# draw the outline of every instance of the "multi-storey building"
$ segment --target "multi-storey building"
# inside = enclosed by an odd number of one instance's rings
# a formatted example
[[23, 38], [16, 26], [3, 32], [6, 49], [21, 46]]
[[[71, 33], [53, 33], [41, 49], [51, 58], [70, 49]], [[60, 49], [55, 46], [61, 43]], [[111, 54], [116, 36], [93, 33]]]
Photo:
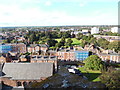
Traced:
[[0, 47], [0, 53], [9, 53], [7, 52], [12, 51], [12, 46], [11, 45], [1, 44]]
[[111, 62], [115, 62], [119, 63], [120, 61], [120, 54], [116, 53], [109, 53], [111, 54], [107, 53], [109, 54], [105, 53], [100, 53], [98, 56], [104, 61]]
[[120, 36], [111, 36], [99, 35], [95, 35], [93, 36], [97, 39], [103, 38], [110, 42], [116, 41], [120, 41]]
[[39, 53], [41, 51], [46, 52], [48, 50], [49, 46], [45, 44], [31, 44], [31, 45], [27, 47], [27, 51], [30, 53]]
[[117, 27], [112, 27], [111, 30], [112, 33], [120, 33], [120, 29]]
[[63, 60], [70, 61], [75, 61], [75, 55], [73, 54], [75, 54], [73, 50], [64, 50], [56, 52], [56, 56], [57, 56], [59, 60]]
[[96, 34], [100, 32], [99, 29], [100, 28], [94, 27], [92, 28], [91, 29], [91, 34]]
[[24, 53], [28, 52], [26, 50], [26, 45], [23, 43], [12, 43], [14, 44], [10, 44], [8, 45], [12, 46], [12, 52]]
[[59, 51], [56, 53], [56, 57], [57, 56], [59, 60], [73, 61], [81, 60], [81, 61], [86, 59], [89, 55], [89, 53], [90, 52], [81, 50], [79, 51], [67, 50], [63, 51], [65, 50], [61, 51]]
[[26, 45], [23, 43], [14, 43], [12, 44], [1, 44], [0, 47], [0, 53], [7, 53], [11, 51], [12, 52], [22, 53], [26, 53]]
[[75, 51], [75, 57], [77, 61], [82, 61], [86, 59], [89, 55], [89, 51]]

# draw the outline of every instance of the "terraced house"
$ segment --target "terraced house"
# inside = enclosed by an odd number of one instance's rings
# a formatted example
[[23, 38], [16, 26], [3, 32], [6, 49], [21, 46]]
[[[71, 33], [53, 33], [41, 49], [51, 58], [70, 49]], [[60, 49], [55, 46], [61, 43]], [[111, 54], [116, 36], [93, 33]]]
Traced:
[[56, 53], [57, 58], [58, 56], [58, 60], [72, 61], [82, 61], [86, 59], [90, 54], [89, 55], [89, 51], [85, 51], [81, 50], [80, 51], [68, 50], [62, 50], [57, 52]]

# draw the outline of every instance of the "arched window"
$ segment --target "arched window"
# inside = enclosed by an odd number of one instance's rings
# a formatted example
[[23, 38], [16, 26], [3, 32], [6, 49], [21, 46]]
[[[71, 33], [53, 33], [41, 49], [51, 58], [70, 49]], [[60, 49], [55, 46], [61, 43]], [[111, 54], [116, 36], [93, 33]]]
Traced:
[[23, 86], [27, 86], [27, 82], [23, 82]]
[[31, 81], [27, 84], [31, 85], [33, 83]]
[[17, 82], [17, 86], [22, 86], [21, 82]]

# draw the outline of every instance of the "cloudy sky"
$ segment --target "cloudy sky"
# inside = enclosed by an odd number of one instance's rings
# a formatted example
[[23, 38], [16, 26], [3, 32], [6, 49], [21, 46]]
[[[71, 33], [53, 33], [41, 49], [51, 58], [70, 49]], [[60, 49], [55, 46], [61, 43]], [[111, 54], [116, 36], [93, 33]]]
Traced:
[[118, 23], [118, 1], [120, 0], [0, 0], [0, 27], [3, 26], [47, 26], [68, 25], [117, 25]]

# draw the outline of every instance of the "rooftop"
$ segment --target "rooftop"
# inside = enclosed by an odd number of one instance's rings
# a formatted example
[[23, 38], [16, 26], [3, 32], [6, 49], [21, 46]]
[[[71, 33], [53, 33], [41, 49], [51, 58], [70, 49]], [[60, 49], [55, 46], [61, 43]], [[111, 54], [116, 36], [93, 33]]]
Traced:
[[3, 67], [3, 73], [4, 73], [6, 74], [2, 77], [13, 77], [10, 79], [19, 80], [37, 80], [41, 78], [42, 77], [47, 77], [52, 76], [53, 72], [53, 64], [51, 63], [5, 63]]

